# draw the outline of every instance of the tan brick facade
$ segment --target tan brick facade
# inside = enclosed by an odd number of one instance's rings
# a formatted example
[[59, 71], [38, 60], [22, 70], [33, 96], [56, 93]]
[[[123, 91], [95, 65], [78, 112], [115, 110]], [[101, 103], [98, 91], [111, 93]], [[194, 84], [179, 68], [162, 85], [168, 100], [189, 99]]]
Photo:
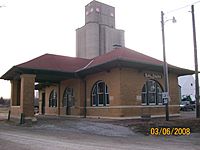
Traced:
[[36, 75], [26, 74], [24, 74], [20, 76], [20, 80], [12, 80], [11, 83], [11, 104], [12, 104], [10, 109], [11, 111], [11, 117], [20, 118], [21, 114], [22, 114], [22, 112], [25, 117], [26, 120], [26, 118], [28, 119], [34, 117], [34, 95], [35, 83], [35, 79]]
[[20, 104], [20, 87], [19, 89], [20, 85], [20, 84], [19, 80], [12, 80], [11, 83], [11, 102], [12, 106], [19, 106]]
[[35, 82], [35, 78], [36, 76], [34, 75], [24, 74], [20, 76], [21, 78], [21, 85], [20, 102], [21, 110], [25, 116], [26, 117], [33, 117], [34, 115], [34, 96]]
[[58, 94], [58, 85], [56, 84], [52, 86], [50, 86], [45, 88], [45, 105], [46, 103], [45, 108], [45, 113], [49, 115], [58, 115], [58, 107], [49, 107], [49, 100], [50, 92], [51, 94], [52, 90], [55, 90]]
[[[64, 90], [68, 87], [73, 88], [74, 94], [73, 96], [74, 104], [70, 109], [70, 114], [68, 115], [83, 116], [84, 114], [84, 104], [85, 100], [84, 87], [84, 80], [86, 81], [86, 90], [87, 112], [86, 116], [105, 117], [139, 117], [145, 115], [158, 116], [165, 115], [165, 105], [142, 105], [141, 98], [141, 94], [142, 88], [146, 81], [150, 79], [155, 80], [163, 87], [163, 77], [162, 73], [149, 71], [142, 71], [130, 68], [115, 68], [113, 69], [89, 75], [85, 79], [72, 79], [63, 81], [59, 84], [54, 85], [45, 88], [46, 100], [46, 114], [53, 115], [66, 115], [66, 107], [63, 106], [63, 96]], [[96, 82], [102, 80], [107, 84], [109, 91], [109, 98], [110, 102], [108, 106], [101, 106], [97, 107], [95, 106], [91, 106], [91, 94], [93, 86]], [[170, 115], [179, 113], [179, 105], [178, 80], [176, 74], [170, 74], [169, 77], [170, 90], [170, 94], [171, 98], [169, 107]], [[48, 106], [50, 92], [54, 89], [59, 93], [58, 100], [58, 107], [53, 108]], [[145, 77], [144, 73], [153, 74], [157, 74], [162, 78], [153, 78]]]
[[[78, 116], [83, 115], [84, 97], [84, 85], [82, 80], [80, 79], [68, 79], [70, 80], [65, 80], [63, 81], [59, 84], [55, 84], [47, 87], [41, 92], [40, 93], [40, 102], [42, 101], [41, 94], [43, 92], [45, 92], [45, 114], [52, 115], [66, 115], [66, 106], [64, 106], [63, 101], [63, 95], [66, 88], [72, 88], [73, 90], [73, 101], [74, 105], [69, 108], [68, 113], [71, 115], [76, 115]], [[49, 107], [49, 96], [52, 90], [56, 90], [57, 94], [57, 106], [59, 107]], [[41, 104], [40, 105], [41, 107]]]

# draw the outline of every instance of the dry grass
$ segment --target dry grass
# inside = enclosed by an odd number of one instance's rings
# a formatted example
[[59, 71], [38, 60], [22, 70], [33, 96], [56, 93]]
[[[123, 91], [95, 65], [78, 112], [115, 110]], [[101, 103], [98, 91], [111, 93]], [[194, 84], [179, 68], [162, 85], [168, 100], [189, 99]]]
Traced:
[[178, 119], [180, 118], [169, 120], [171, 121], [166, 121], [166, 120], [162, 118], [163, 119], [159, 119], [143, 120], [139, 120], [135, 122], [133, 120], [132, 124], [130, 121], [128, 125], [134, 132], [138, 132], [147, 135], [149, 135], [151, 127], [152, 128], [171, 128], [169, 129], [176, 128], [190, 128], [191, 133], [200, 133], [200, 118], [196, 119], [197, 118], [191, 119]]
[[[173, 128], [182, 128], [180, 129], [186, 128], [190, 128], [190, 133], [200, 133], [200, 118], [194, 118], [193, 113], [192, 115], [193, 111], [190, 115], [192, 116], [190, 117], [184, 117], [185, 114], [184, 113], [182, 117], [170, 117], [170, 120], [168, 121], [165, 120], [165, 118], [158, 118], [140, 119], [120, 120], [116, 121], [111, 121], [112, 124], [120, 125], [128, 127], [135, 132], [140, 133], [145, 135], [149, 135], [150, 133], [150, 129], [153, 128], [168, 128], [172, 129]], [[188, 113], [187, 111], [186, 114]]]

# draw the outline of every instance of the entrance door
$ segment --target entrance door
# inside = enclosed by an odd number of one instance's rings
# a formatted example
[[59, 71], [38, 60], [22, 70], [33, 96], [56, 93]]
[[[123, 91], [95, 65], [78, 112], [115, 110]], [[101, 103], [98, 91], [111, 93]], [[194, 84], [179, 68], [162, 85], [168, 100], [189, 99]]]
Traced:
[[73, 89], [71, 88], [66, 88], [64, 94], [63, 100], [64, 104], [64, 106], [66, 109], [66, 115], [71, 115], [71, 108], [74, 104], [73, 103]]
[[70, 96], [68, 92], [66, 99], [66, 105], [67, 103], [66, 108], [66, 115], [71, 115], [71, 111], [70, 106], [71, 108], [70, 103]]
[[42, 113], [44, 116], [45, 112], [45, 93], [42, 93]]

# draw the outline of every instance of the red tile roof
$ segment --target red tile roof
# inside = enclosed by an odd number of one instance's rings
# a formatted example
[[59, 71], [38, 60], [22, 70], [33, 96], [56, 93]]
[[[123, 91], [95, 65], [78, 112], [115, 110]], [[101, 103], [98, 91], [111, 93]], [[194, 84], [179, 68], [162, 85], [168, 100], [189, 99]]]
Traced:
[[164, 63], [161, 61], [156, 59], [143, 54], [133, 50], [124, 47], [122, 48], [117, 48], [110, 52], [100, 56], [94, 58], [92, 62], [86, 67], [89, 68], [100, 65], [101, 64], [115, 60], [121, 60], [133, 62], [148, 64], [153, 65], [161, 65]]
[[22, 68], [37, 69], [44, 70], [48, 70], [64, 72], [76, 72], [94, 67], [96, 67], [107, 62], [110, 62], [116, 60], [121, 60], [133, 62], [148, 64], [155, 65], [162, 65], [162, 61], [156, 59], [143, 54], [133, 50], [124, 47], [122, 48], [117, 48], [110, 52], [100, 56], [98, 56], [93, 59], [85, 59], [81, 58], [64, 56], [49, 54], [45, 54], [29, 61], [21, 64], [17, 65], [17, 67]]
[[20, 64], [15, 67], [24, 68], [32, 69], [49, 70], [53, 71], [68, 72], [74, 72], [80, 68], [81, 68], [87, 65], [91, 60], [89, 59], [78, 58], [72, 57], [64, 56], [49, 54], [45, 54], [36, 58], [21, 64]]
[[[124, 62], [125, 66], [134, 67], [142, 67], [154, 69], [157, 68], [157, 70], [161, 71], [162, 69], [163, 62], [154, 58], [148, 56], [133, 50], [124, 47], [122, 48], [117, 48], [106, 54], [96, 57], [92, 59], [85, 59], [81, 58], [64, 56], [49, 54], [45, 54], [36, 58], [26, 62], [13, 67], [4, 74], [1, 78], [4, 79], [8, 80], [14, 77], [18, 72], [23, 70], [23, 69], [27, 70], [28, 73], [32, 72], [33, 73], [37, 73], [34, 71], [47, 71], [61, 73], [69, 73], [74, 75], [75, 77], [75, 73], [83, 73], [85, 76], [87, 73], [91, 73], [96, 72], [103, 69], [107, 69], [110, 67], [116, 67], [115, 64]], [[169, 66], [169, 70], [171, 69], [179, 75], [192, 74], [195, 72], [190, 70], [180, 68], [170, 65]], [[66, 75], [64, 75], [65, 79]]]

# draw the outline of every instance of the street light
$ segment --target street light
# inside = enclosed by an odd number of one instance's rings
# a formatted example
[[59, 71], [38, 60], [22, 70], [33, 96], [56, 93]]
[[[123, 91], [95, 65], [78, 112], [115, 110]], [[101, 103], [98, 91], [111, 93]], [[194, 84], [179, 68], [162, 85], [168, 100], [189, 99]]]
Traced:
[[194, 52], [195, 68], [195, 91], [196, 107], [196, 118], [200, 118], [200, 113], [199, 98], [199, 83], [198, 72], [199, 74], [198, 69], [198, 65], [197, 50], [196, 35], [195, 19], [194, 9], [194, 5], [191, 6], [192, 18], [193, 34], [193, 40], [194, 48]]
[[164, 84], [165, 86], [164, 91], [163, 98], [165, 106], [166, 114], [166, 121], [169, 121], [169, 110], [168, 106], [169, 98], [169, 86], [168, 71], [168, 66], [166, 60], [165, 45], [165, 38], [164, 25], [166, 22], [171, 20], [174, 23], [176, 23], [176, 20], [174, 16], [172, 19], [167, 19], [169, 20], [164, 21], [164, 14], [162, 10], [161, 12], [161, 21], [162, 35], [163, 51], [163, 64], [164, 80]]

